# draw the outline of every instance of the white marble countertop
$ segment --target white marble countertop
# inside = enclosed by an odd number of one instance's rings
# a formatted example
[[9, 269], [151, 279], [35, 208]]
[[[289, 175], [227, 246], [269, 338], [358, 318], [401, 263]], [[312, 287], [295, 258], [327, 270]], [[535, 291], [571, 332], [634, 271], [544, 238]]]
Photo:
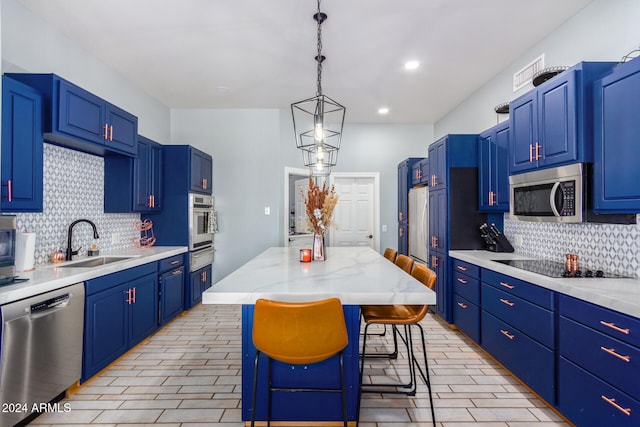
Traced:
[[131, 258], [102, 266], [75, 268], [66, 268], [62, 266], [92, 258], [80, 258], [68, 262], [57, 264], [50, 264], [38, 266], [35, 270], [27, 272], [16, 272], [17, 277], [30, 279], [25, 282], [0, 286], [0, 305], [8, 303], [95, 278], [138, 266], [183, 253], [187, 252], [187, 246], [154, 246], [147, 249], [133, 249], [106, 254], [100, 256], [127, 256]]
[[508, 275], [537, 285], [561, 293], [636, 317], [640, 317], [640, 280], [631, 278], [554, 278], [520, 269], [492, 261], [500, 259], [532, 259], [533, 257], [525, 256], [512, 253], [498, 253], [481, 250], [455, 250], [448, 253], [451, 257]]
[[435, 293], [372, 249], [359, 247], [327, 247], [327, 260], [304, 263], [299, 261], [299, 249], [287, 247], [272, 247], [263, 252], [204, 292], [202, 300], [204, 304], [254, 304], [257, 299], [262, 298], [293, 302], [315, 300], [338, 296], [344, 305], [377, 304], [435, 304], [436, 298]]

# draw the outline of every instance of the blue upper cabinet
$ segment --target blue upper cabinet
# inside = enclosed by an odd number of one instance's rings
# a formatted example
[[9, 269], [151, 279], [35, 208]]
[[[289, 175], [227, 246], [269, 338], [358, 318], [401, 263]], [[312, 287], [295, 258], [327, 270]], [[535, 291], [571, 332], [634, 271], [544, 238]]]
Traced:
[[447, 176], [448, 168], [447, 170], [446, 142], [446, 138], [442, 139], [430, 145], [428, 150], [429, 168], [430, 173], [429, 180], [430, 191], [434, 191], [447, 187]]
[[480, 134], [478, 141], [479, 168], [478, 172], [479, 178], [478, 184], [479, 210], [487, 212], [505, 212], [509, 211], [508, 159], [509, 141], [509, 122], [505, 121]]
[[2, 130], [1, 163], [2, 198], [0, 204], [1, 210], [7, 212], [43, 212], [43, 150], [41, 108], [41, 97], [39, 93], [30, 87], [3, 75], [2, 82]]
[[190, 191], [207, 194], [212, 194], [212, 157], [205, 153], [192, 147], [190, 155], [191, 170]]
[[145, 212], [159, 212], [162, 207], [162, 145], [140, 135], [137, 145], [137, 154], [136, 158], [119, 155], [105, 155], [104, 183], [105, 187], [104, 198], [104, 211], [110, 213]]
[[593, 147], [592, 128], [593, 122], [592, 105], [592, 85], [594, 81], [610, 71], [614, 63], [596, 62], [581, 62], [538, 86], [510, 103], [510, 174], [578, 162], [593, 162]]
[[640, 168], [638, 168], [638, 159], [640, 155], [640, 145], [638, 141], [640, 133], [640, 59], [636, 59], [615, 68], [614, 72], [597, 82], [594, 89], [595, 119], [594, 131], [595, 135], [594, 171], [594, 211], [602, 213], [640, 213]]
[[411, 186], [427, 185], [429, 180], [429, 160], [430, 159], [426, 158], [421, 160], [417, 163], [412, 166], [411, 173]]
[[10, 77], [17, 79], [39, 91], [43, 98], [44, 124], [44, 140], [55, 144], [101, 156], [111, 152], [131, 156], [137, 156], [137, 146], [138, 121], [137, 117], [75, 85], [54, 74], [9, 74]]

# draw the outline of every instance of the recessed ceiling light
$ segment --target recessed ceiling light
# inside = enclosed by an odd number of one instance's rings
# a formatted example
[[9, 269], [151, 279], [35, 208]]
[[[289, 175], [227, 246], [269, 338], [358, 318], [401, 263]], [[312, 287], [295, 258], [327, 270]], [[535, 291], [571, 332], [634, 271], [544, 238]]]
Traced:
[[404, 65], [404, 68], [407, 70], [414, 70], [418, 68], [420, 64], [420, 62], [416, 60], [409, 60], [411, 61], [407, 61]]
[[378, 114], [382, 114], [382, 115], [390, 113], [389, 112], [389, 108], [383, 107], [378, 109]]

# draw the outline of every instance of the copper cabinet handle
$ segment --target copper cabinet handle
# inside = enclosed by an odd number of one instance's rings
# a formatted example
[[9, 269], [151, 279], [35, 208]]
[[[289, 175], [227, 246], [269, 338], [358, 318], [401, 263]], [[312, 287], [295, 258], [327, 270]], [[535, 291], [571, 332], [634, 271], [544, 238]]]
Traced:
[[129, 305], [133, 303], [134, 302], [132, 296], [132, 289], [129, 289], [125, 292], [127, 293], [127, 297], [126, 301]]
[[432, 267], [437, 268], [438, 266], [438, 258], [436, 256], [432, 256]]
[[201, 185], [203, 189], [207, 189], [207, 179], [205, 178], [203, 178], [201, 182]]
[[173, 261], [169, 264], [174, 265], [180, 263], [180, 262], [179, 260], [175, 260]]
[[537, 142], [536, 142], [535, 146], [536, 152], [535, 160], [539, 160], [541, 157], [539, 151], [542, 147], [542, 145]]
[[617, 409], [625, 414], [625, 415], [630, 416], [632, 411], [631, 412], [631, 408], [624, 408], [619, 405], [615, 402], [615, 398], [609, 398], [604, 395], [601, 395], [601, 398], [608, 403]]
[[502, 299], [501, 297], [500, 302], [501, 302], [511, 307], [512, 307], [516, 304], [515, 303], [510, 301], [506, 299]]
[[435, 248], [439, 247], [439, 243], [438, 242], [439, 238], [437, 236], [433, 236], [434, 244], [433, 248], [434, 247]]
[[624, 328], [624, 329], [617, 326], [612, 322], [610, 322], [600, 321], [600, 325], [601, 324], [615, 330], [615, 331], [620, 332], [624, 334], [629, 335], [630, 333], [630, 329], [628, 328]]
[[7, 188], [7, 198], [10, 203], [12, 200], [12, 180], [8, 180], [7, 183], [2, 185], [3, 187], [6, 186]]
[[494, 206], [496, 203], [495, 197], [496, 193], [492, 191], [490, 191], [489, 194], [489, 201], [488, 199], [489, 206]]
[[103, 126], [104, 131], [103, 134], [103, 139], [108, 139], [108, 124], [105, 123]]
[[457, 281], [462, 284], [466, 284], [469, 282], [466, 280], [461, 278], [457, 278]]
[[136, 301], [136, 289], [134, 286], [133, 291], [133, 303], [137, 302]]
[[109, 141], [113, 141], [113, 127], [112, 125], [110, 126]]
[[207, 272], [205, 271], [204, 270], [201, 274], [201, 282], [206, 282], [207, 278]]
[[172, 275], [176, 275], [181, 273], [181, 270], [179, 269], [175, 270], [172, 272]]
[[399, 236], [402, 236], [400, 237], [404, 236], [404, 231], [403, 231], [404, 229], [403, 228], [399, 228]]
[[528, 161], [532, 162], [533, 160], [533, 144], [530, 144], [530, 160]]
[[505, 336], [511, 340], [513, 340], [515, 337], [515, 335], [509, 333], [508, 331], [504, 330], [501, 329], [500, 332]]
[[509, 289], [513, 289], [516, 287], [505, 282], [499, 282], [500, 284], [501, 285]]
[[467, 309], [469, 307], [466, 304], [459, 302], [456, 304], [463, 309]]
[[458, 267], [457, 265], [457, 269], [461, 271], [466, 271], [469, 269], [467, 268], [459, 265]]
[[628, 363], [630, 362], [630, 356], [624, 356], [617, 353], [614, 348], [607, 348], [601, 345], [600, 349], [605, 352], [624, 361]]

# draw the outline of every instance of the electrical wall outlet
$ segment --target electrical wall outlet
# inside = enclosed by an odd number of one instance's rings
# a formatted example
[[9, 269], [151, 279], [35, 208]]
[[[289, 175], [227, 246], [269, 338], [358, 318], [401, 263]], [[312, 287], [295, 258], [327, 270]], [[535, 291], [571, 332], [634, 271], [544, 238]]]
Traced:
[[265, 207], [264, 210], [264, 215], [268, 215], [266, 216], [270, 215], [270, 207]]
[[114, 232], [111, 236], [111, 243], [114, 244], [118, 244], [120, 239], [118, 238], [120, 237], [119, 234], [115, 233]]

